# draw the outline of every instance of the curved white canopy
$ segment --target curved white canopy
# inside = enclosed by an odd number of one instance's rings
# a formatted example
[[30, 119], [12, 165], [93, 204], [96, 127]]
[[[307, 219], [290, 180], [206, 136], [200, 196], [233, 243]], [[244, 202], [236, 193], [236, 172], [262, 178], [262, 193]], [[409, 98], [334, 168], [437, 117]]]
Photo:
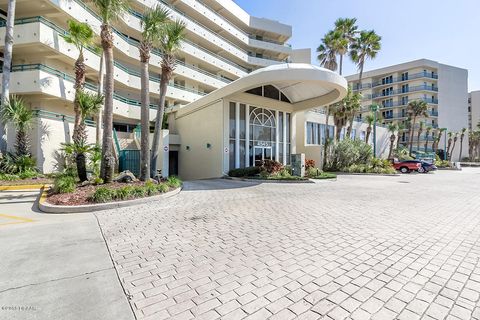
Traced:
[[194, 102], [191, 103], [182, 108], [184, 111], [189, 112], [223, 98], [261, 86], [268, 85], [273, 85], [283, 93], [290, 101], [294, 111], [300, 111], [323, 106], [337, 102], [346, 96], [347, 90], [347, 83], [346, 79], [336, 73], [321, 67], [308, 64], [302, 64], [289, 63], [274, 65], [257, 70], [223, 87], [218, 89]]

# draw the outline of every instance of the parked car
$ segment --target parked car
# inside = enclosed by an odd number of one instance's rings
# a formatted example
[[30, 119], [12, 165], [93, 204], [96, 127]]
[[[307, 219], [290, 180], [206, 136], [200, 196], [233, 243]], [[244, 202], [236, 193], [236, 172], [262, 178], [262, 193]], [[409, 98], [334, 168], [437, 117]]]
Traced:
[[398, 170], [403, 173], [408, 173], [412, 171], [419, 171], [419, 170], [423, 172], [423, 168], [421, 162], [422, 161], [412, 160], [407, 160], [406, 161], [402, 161], [398, 162], [394, 160], [393, 165], [396, 170]]
[[436, 171], [437, 169], [437, 167], [432, 163], [427, 162], [425, 161], [421, 161], [421, 168], [418, 169], [418, 172], [423, 173], [427, 173], [431, 171]]

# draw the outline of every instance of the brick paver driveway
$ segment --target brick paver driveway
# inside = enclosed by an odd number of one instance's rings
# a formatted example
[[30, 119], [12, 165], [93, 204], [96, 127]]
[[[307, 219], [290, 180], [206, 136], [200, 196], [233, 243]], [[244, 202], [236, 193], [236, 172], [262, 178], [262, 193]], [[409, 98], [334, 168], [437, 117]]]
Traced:
[[188, 182], [181, 194], [168, 200], [135, 207], [102, 212], [98, 217], [121, 280], [138, 319], [294, 319], [473, 319], [480, 319], [480, 170], [466, 169], [462, 172], [441, 172], [425, 175], [406, 175], [398, 177], [342, 176], [336, 182], [325, 181], [315, 184], [255, 184], [222, 180]]

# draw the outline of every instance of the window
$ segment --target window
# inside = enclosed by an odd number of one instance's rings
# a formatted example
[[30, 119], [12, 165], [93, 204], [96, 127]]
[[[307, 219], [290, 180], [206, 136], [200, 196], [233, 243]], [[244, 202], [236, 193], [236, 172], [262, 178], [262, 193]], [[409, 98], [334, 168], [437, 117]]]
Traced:
[[275, 100], [284, 102], [291, 103], [289, 99], [281, 92], [275, 87], [271, 85], [265, 85], [267, 86], [262, 86], [251, 89], [245, 92], [247, 93], [256, 95], [261, 96]]
[[402, 93], [405, 93], [409, 92], [409, 86], [408, 84], [404, 84], [403, 86], [402, 84]]
[[311, 122], [307, 122], [306, 125], [306, 144], [313, 145], [320, 145], [321, 137], [322, 136], [320, 124], [318, 123]]
[[405, 73], [402, 73], [401, 77], [401, 81], [405, 81], [408, 80], [408, 72], [403, 72]]

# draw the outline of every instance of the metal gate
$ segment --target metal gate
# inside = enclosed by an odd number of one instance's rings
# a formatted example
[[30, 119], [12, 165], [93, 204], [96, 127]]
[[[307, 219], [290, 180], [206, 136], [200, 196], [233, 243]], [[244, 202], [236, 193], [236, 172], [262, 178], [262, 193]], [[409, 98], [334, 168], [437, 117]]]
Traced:
[[140, 177], [140, 150], [120, 150], [119, 155], [119, 172], [121, 172], [127, 170], [131, 171], [136, 177]]

